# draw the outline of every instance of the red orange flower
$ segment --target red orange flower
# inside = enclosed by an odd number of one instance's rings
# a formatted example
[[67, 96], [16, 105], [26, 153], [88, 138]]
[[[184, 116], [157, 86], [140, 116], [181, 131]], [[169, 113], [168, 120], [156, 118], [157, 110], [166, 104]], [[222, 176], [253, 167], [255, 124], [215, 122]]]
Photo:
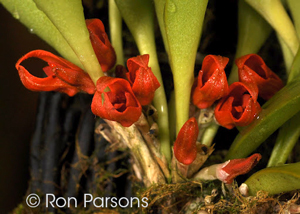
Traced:
[[271, 98], [275, 93], [281, 89], [284, 85], [281, 79], [268, 67], [260, 56], [256, 54], [249, 54], [239, 58], [235, 61], [238, 67], [239, 77], [240, 81], [244, 83], [253, 88], [258, 87], [259, 96], [266, 100]]
[[[28, 53], [17, 61], [16, 65], [16, 69], [18, 70], [20, 78], [24, 86], [30, 90], [35, 91], [57, 91], [66, 93], [70, 96], [74, 96], [78, 91], [84, 91], [90, 94], [93, 94], [95, 90], [95, 86], [87, 73], [72, 63], [49, 52], [41, 50], [36, 50]], [[48, 66], [44, 67], [43, 69], [47, 76], [48, 77], [43, 78], [39, 78], [32, 75], [21, 65], [23, 61], [31, 57], [35, 57], [43, 60], [47, 62]]]
[[248, 173], [259, 161], [261, 159], [261, 155], [257, 153], [247, 158], [237, 159], [230, 160], [226, 162], [219, 168], [217, 168], [217, 170], [216, 174], [217, 178], [225, 183], [230, 184], [233, 182], [234, 178], [240, 175]]
[[256, 91], [252, 91], [244, 84], [240, 82], [236, 82], [231, 84], [229, 88], [229, 92], [227, 96], [223, 97], [218, 103], [215, 109], [215, 117], [218, 123], [222, 126], [226, 128], [231, 129], [235, 126], [245, 126], [250, 124], [257, 116], [261, 110], [261, 108], [255, 97], [257, 93]]
[[180, 130], [177, 137], [173, 148], [175, 157], [179, 162], [184, 164], [187, 165], [191, 164], [196, 158], [197, 154], [197, 148], [196, 143], [199, 131], [198, 125], [196, 119], [193, 117], [186, 121], [185, 123]]
[[111, 44], [105, 31], [104, 25], [103, 24], [101, 20], [97, 19], [87, 19], [86, 22], [88, 30], [90, 34], [90, 38], [93, 48], [103, 71], [105, 72], [112, 68], [114, 66], [116, 59], [116, 55], [114, 50]]
[[99, 78], [97, 82], [96, 91], [93, 98], [91, 106], [92, 112], [96, 115], [102, 118], [119, 122], [122, 126], [127, 127], [131, 126], [135, 122], [140, 118], [142, 108], [140, 104], [136, 98], [130, 86], [129, 82], [123, 79], [104, 76]]
[[160, 87], [160, 84], [155, 76], [152, 71], [150, 67], [148, 67], [149, 57], [148, 53], [144, 55], [142, 55], [128, 59], [127, 63], [128, 71], [130, 71], [126, 74], [128, 80], [132, 86], [132, 89], [134, 93], [142, 106], [147, 105], [151, 103], [153, 99], [154, 95], [156, 89]]
[[224, 69], [227, 64], [229, 60], [228, 58], [219, 56], [212, 55], [208, 55], [204, 58], [201, 70], [199, 72], [197, 84], [196, 88], [194, 89], [192, 98], [194, 105], [201, 109], [207, 108], [211, 106], [215, 101], [221, 98], [227, 94], [228, 90], [228, 85], [226, 75]]

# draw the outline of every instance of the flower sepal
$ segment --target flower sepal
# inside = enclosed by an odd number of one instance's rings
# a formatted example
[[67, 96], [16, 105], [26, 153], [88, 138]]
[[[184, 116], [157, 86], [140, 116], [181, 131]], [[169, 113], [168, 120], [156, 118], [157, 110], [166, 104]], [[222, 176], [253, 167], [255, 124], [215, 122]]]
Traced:
[[[18, 71], [21, 80], [24, 86], [28, 89], [34, 91], [57, 91], [65, 93], [72, 96], [81, 91], [91, 94], [95, 93], [95, 86], [88, 74], [78, 67], [72, 63], [49, 52], [42, 50], [34, 50], [21, 57], [16, 64], [16, 68]], [[36, 77], [29, 73], [27, 69], [21, 65], [22, 61], [32, 57], [38, 58], [48, 63], [48, 66], [44, 67], [43, 69], [47, 76], [48, 77], [42, 78]]]

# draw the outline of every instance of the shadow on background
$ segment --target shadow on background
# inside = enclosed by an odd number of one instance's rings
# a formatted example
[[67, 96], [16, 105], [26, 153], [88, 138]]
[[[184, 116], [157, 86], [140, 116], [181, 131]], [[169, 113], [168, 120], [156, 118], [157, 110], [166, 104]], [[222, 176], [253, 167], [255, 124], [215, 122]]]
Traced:
[[[0, 102], [1, 100], [0, 109], [0, 197], [2, 200], [0, 203], [0, 213], [8, 213], [20, 203], [25, 195], [28, 184], [29, 176], [29, 147], [32, 133], [34, 129], [35, 120], [37, 105], [38, 93], [29, 91], [21, 84], [17, 71], [14, 66], [18, 59], [27, 52], [37, 49], [52, 50], [49, 46], [35, 35], [30, 33], [27, 28], [16, 20], [0, 4]], [[41, 69], [30, 70], [31, 73], [39, 76], [43, 75]]]

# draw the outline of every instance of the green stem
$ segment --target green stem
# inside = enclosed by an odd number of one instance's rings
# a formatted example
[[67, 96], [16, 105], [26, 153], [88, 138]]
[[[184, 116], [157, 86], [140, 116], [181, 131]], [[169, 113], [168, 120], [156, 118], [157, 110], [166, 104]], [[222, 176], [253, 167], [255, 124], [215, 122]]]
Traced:
[[31, 0], [0, 0], [0, 2], [12, 15], [29, 29], [30, 29], [30, 32], [35, 34], [45, 41], [51, 46], [55, 49], [66, 59], [70, 61], [79, 67], [83, 68], [81, 63], [70, 46], [62, 35], [58, 30], [43, 12], [37, 8], [36, 4]]
[[161, 85], [155, 92], [155, 96], [153, 102], [157, 110], [158, 114], [158, 122], [159, 130], [160, 148], [163, 155], [165, 156], [169, 163], [171, 159], [171, 151], [169, 137], [168, 111], [166, 98], [162, 79], [159, 65], [157, 56], [156, 49], [154, 34], [154, 12], [153, 3], [149, 0], [129, 0], [125, 1], [121, 0], [115, 0], [116, 4], [118, 7], [122, 16], [133, 36], [137, 44], [140, 54], [150, 54], [149, 65], [157, 78]]
[[170, 97], [168, 106], [169, 110], [169, 118], [170, 134], [170, 142], [174, 142], [176, 139], [176, 117], [175, 100], [175, 95], [174, 91], [172, 91]]
[[[253, 53], [257, 53], [266, 40], [269, 36], [272, 30], [271, 26], [265, 21], [263, 17], [259, 14], [250, 6], [243, 0], [239, 0], [238, 5], [238, 42], [235, 57], [236, 58], [240, 57], [247, 54]], [[228, 79], [228, 83], [230, 84], [238, 81], [238, 70], [236, 65], [233, 65], [230, 75]]]
[[291, 51], [294, 56], [297, 52], [299, 46], [299, 42], [297, 36], [294, 26], [283, 6], [280, 0], [244, 0], [259, 12], [269, 23], [276, 31], [280, 36], [289, 48]]
[[116, 61], [116, 65], [123, 65], [124, 67], [124, 56], [123, 51], [122, 32], [122, 18], [118, 8], [117, 7], [114, 0], [109, 0], [109, 19], [110, 33], [111, 43], [114, 48], [116, 55], [117, 60]]
[[277, 32], [277, 37], [281, 47], [283, 54], [283, 56], [284, 60], [287, 73], [289, 73], [294, 59], [294, 55], [293, 54], [289, 48], [283, 40], [278, 34]]
[[219, 126], [219, 125], [213, 122], [212, 123], [212, 124], [208, 126], [205, 130], [201, 139], [201, 143], [209, 147], [212, 143], [215, 136], [218, 130]]
[[208, 0], [191, 0], [187, 1], [177, 0], [166, 0], [164, 15], [164, 21], [167, 39], [170, 65], [173, 73], [175, 94], [176, 118], [176, 132], [178, 133], [184, 123], [188, 120], [189, 116], [190, 95], [194, 77], [194, 65], [197, 51], [202, 31], [202, 26]]
[[54, 0], [34, 0], [38, 8], [45, 13], [50, 20], [56, 27], [63, 36], [75, 53], [79, 59], [83, 66], [85, 71], [88, 73], [95, 84], [99, 77], [103, 76], [103, 72], [95, 54], [89, 38], [89, 33], [87, 29], [83, 12], [82, 1], [80, 0], [62, 0], [58, 1]]

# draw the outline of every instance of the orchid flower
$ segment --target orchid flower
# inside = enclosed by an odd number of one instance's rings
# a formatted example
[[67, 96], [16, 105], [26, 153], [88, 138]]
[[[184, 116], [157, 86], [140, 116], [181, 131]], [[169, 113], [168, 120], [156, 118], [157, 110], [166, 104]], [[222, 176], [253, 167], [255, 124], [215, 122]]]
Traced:
[[[72, 96], [81, 91], [86, 92], [93, 95], [95, 91], [95, 86], [89, 75], [82, 69], [70, 62], [49, 52], [41, 50], [36, 50], [28, 53], [16, 62], [16, 69], [18, 70], [20, 78], [24, 86], [30, 90], [37, 91], [57, 91], [65, 93]], [[114, 65], [116, 59], [114, 50], [113, 49], [104, 30], [104, 27], [101, 21], [97, 19], [86, 20], [88, 30], [90, 34], [90, 38], [95, 52], [103, 70], [106, 71]], [[43, 69], [47, 76], [46, 78], [41, 78], [31, 75], [27, 69], [21, 65], [23, 61], [34, 56], [47, 62], [48, 66], [43, 68]]]
[[176, 141], [175, 140], [173, 151], [174, 149], [174, 154], [177, 160], [181, 163], [187, 165], [191, 164], [196, 158], [197, 156], [197, 148], [196, 144], [197, 138], [199, 131], [198, 125], [196, 120], [193, 116], [183, 125], [178, 134]]
[[235, 126], [246, 126], [250, 124], [258, 115], [261, 110], [261, 108], [257, 100], [257, 91], [253, 91], [246, 85], [240, 82], [236, 82], [231, 84], [229, 88], [229, 92], [227, 96], [223, 97], [218, 103], [215, 109], [215, 118], [218, 123], [222, 126], [228, 129], [232, 129]]
[[267, 100], [271, 98], [275, 93], [281, 89], [284, 85], [281, 79], [268, 67], [260, 56], [256, 54], [249, 54], [239, 58], [235, 61], [237, 65], [238, 69], [239, 77], [240, 81], [248, 85], [248, 87], [258, 87], [258, 92], [260, 97]]
[[[84, 91], [90, 94], [93, 94], [95, 90], [95, 87], [93, 82], [87, 73], [72, 63], [49, 52], [41, 50], [36, 50], [28, 53], [18, 60], [16, 64], [16, 69], [18, 70], [20, 78], [24, 86], [28, 89], [34, 91], [57, 91], [66, 93], [70, 96], [74, 96], [78, 91]], [[20, 64], [25, 60], [32, 57], [39, 58], [47, 62], [48, 66], [43, 68], [43, 69], [47, 76], [46, 78], [42, 78], [36, 77], [30, 74], [25, 67]]]
[[104, 25], [103, 24], [101, 20], [97, 19], [88, 19], [87, 21], [86, 19], [87, 28], [90, 34], [90, 38], [93, 48], [103, 71], [104, 73], [113, 67], [116, 61], [116, 55], [114, 49], [111, 44], [105, 31]]
[[147, 105], [151, 103], [154, 97], [154, 92], [155, 94], [156, 89], [160, 87], [160, 83], [159, 82], [153, 73], [150, 67], [148, 67], [149, 57], [148, 53], [144, 55], [142, 55], [128, 59], [127, 64], [128, 70], [130, 71], [126, 74], [129, 82], [132, 86], [132, 89], [135, 95], [139, 101], [142, 106]]
[[105, 76], [98, 78], [96, 87], [97, 89], [92, 100], [91, 109], [94, 114], [102, 118], [119, 122], [123, 127], [128, 127], [138, 120], [141, 115], [142, 108], [139, 102], [135, 96], [130, 86], [129, 82], [125, 80], [120, 78], [116, 78]]
[[226, 75], [224, 69], [227, 64], [229, 60], [228, 58], [219, 56], [212, 55], [208, 55], [204, 58], [201, 70], [199, 72], [198, 78], [197, 85], [193, 92], [192, 99], [193, 97], [193, 102], [198, 108], [203, 109], [210, 107], [215, 101], [225, 96], [228, 92], [228, 85]]
[[203, 169], [195, 175], [194, 179], [199, 180], [213, 180], [218, 179], [223, 182], [227, 184], [231, 184], [236, 177], [247, 173], [258, 163], [261, 158], [261, 154], [256, 153], [247, 158], [235, 159], [229, 160], [223, 163], [219, 164], [212, 165]]

